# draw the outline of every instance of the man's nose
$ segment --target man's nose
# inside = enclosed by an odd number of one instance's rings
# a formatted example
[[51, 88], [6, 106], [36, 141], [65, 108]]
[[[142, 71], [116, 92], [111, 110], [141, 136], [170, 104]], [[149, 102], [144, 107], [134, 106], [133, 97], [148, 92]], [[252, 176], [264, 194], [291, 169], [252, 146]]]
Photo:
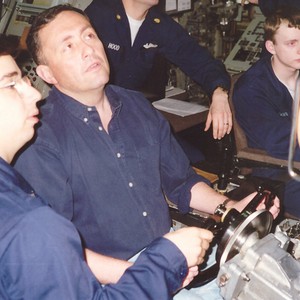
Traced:
[[30, 84], [30, 86], [28, 83], [26, 91], [27, 89], [26, 95], [32, 102], [36, 103], [42, 99], [41, 93], [35, 88]]
[[82, 47], [82, 51], [83, 55], [84, 58], [88, 56], [93, 53], [94, 50], [92, 46], [87, 43], [84, 43]]

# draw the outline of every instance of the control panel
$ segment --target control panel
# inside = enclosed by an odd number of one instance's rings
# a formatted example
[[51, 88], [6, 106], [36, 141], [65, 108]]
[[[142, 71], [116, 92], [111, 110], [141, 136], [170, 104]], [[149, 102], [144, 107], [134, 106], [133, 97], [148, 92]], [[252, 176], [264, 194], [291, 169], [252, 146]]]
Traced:
[[30, 26], [35, 16], [36, 16], [43, 11], [47, 7], [43, 6], [39, 6], [25, 3], [22, 3], [16, 2], [14, 10], [7, 28], [6, 27], [5, 33], [8, 35], [22, 36], [25, 27]]
[[264, 45], [264, 25], [265, 17], [262, 15], [257, 15], [250, 23], [226, 59], [224, 63], [228, 72], [233, 74], [245, 71], [253, 64], [258, 60], [263, 49]]

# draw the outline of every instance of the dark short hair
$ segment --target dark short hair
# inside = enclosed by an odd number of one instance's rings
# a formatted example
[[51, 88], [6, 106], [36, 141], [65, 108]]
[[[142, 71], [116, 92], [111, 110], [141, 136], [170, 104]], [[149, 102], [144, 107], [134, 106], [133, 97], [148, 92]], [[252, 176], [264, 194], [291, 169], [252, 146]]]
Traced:
[[68, 11], [72, 11], [78, 13], [82, 15], [89, 20], [87, 16], [82, 10], [72, 6], [69, 4], [62, 4], [64, 5], [59, 5], [49, 8], [45, 10], [35, 17], [28, 34], [26, 41], [27, 47], [34, 61], [38, 64], [42, 63], [42, 57], [40, 41], [39, 36], [39, 31], [45, 26], [53, 21], [61, 12]]
[[274, 37], [281, 24], [284, 22], [289, 26], [287, 27], [300, 29], [300, 9], [294, 7], [288, 6], [282, 6], [281, 8], [271, 15], [268, 16], [265, 21], [265, 40], [271, 40], [274, 44], [275, 42]]
[[14, 57], [15, 58], [17, 57], [20, 51], [19, 45], [19, 41], [16, 37], [12, 36], [0, 35], [0, 56], [5, 55], [10, 55]]
[[26, 49], [21, 49], [19, 41], [19, 37], [11, 35], [0, 34], [0, 56], [7, 55], [11, 55], [15, 60], [18, 66], [22, 69], [22, 67], [26, 61], [30, 58], [30, 54], [29, 53]]

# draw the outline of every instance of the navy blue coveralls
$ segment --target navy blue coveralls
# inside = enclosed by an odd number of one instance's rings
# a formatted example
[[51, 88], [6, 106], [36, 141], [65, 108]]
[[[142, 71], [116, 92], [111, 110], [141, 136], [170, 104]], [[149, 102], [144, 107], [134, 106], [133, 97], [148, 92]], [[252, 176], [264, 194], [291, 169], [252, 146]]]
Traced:
[[[235, 85], [233, 93], [233, 101], [237, 120], [245, 132], [250, 147], [259, 148], [264, 150], [272, 156], [283, 159], [288, 159], [289, 143], [292, 121], [292, 115], [293, 99], [290, 93], [284, 84], [279, 81], [272, 68], [270, 55], [267, 55], [262, 58], [241, 76]], [[300, 191], [300, 183], [289, 178], [286, 171], [273, 168], [255, 168], [254, 175], [285, 181], [284, 202], [284, 210], [293, 216], [300, 217], [300, 207], [299, 203]], [[294, 161], [300, 161], [300, 149], [296, 146]]]
[[230, 85], [230, 78], [226, 71], [224, 66], [221, 61], [215, 59], [206, 48], [200, 46], [195, 39], [188, 35], [185, 29], [157, 7], [152, 7], [147, 14], [145, 19], [140, 28], [133, 45], [131, 45], [131, 39], [129, 23], [121, 0], [94, 0], [85, 10], [105, 47], [111, 69], [111, 74], [110, 83], [130, 89], [143, 91], [149, 82], [157, 79], [152, 76], [154, 67], [157, 62], [162, 62], [159, 58], [163, 57], [178, 67], [202, 87], [207, 94], [211, 95], [215, 89], [219, 86], [229, 89]]

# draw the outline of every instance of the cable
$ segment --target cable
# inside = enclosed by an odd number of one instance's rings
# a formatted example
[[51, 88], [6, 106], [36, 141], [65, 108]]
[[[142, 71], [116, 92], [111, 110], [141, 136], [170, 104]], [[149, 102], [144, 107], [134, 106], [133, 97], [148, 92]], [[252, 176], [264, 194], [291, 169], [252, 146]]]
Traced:
[[295, 95], [294, 93], [292, 124], [290, 139], [289, 151], [288, 160], [288, 172], [291, 177], [297, 181], [300, 182], [300, 174], [294, 169], [293, 160], [295, 152], [297, 137], [297, 130], [299, 115], [299, 101], [300, 103], [299, 93], [300, 87], [299, 89], [300, 83], [300, 77], [299, 75], [296, 82]]

